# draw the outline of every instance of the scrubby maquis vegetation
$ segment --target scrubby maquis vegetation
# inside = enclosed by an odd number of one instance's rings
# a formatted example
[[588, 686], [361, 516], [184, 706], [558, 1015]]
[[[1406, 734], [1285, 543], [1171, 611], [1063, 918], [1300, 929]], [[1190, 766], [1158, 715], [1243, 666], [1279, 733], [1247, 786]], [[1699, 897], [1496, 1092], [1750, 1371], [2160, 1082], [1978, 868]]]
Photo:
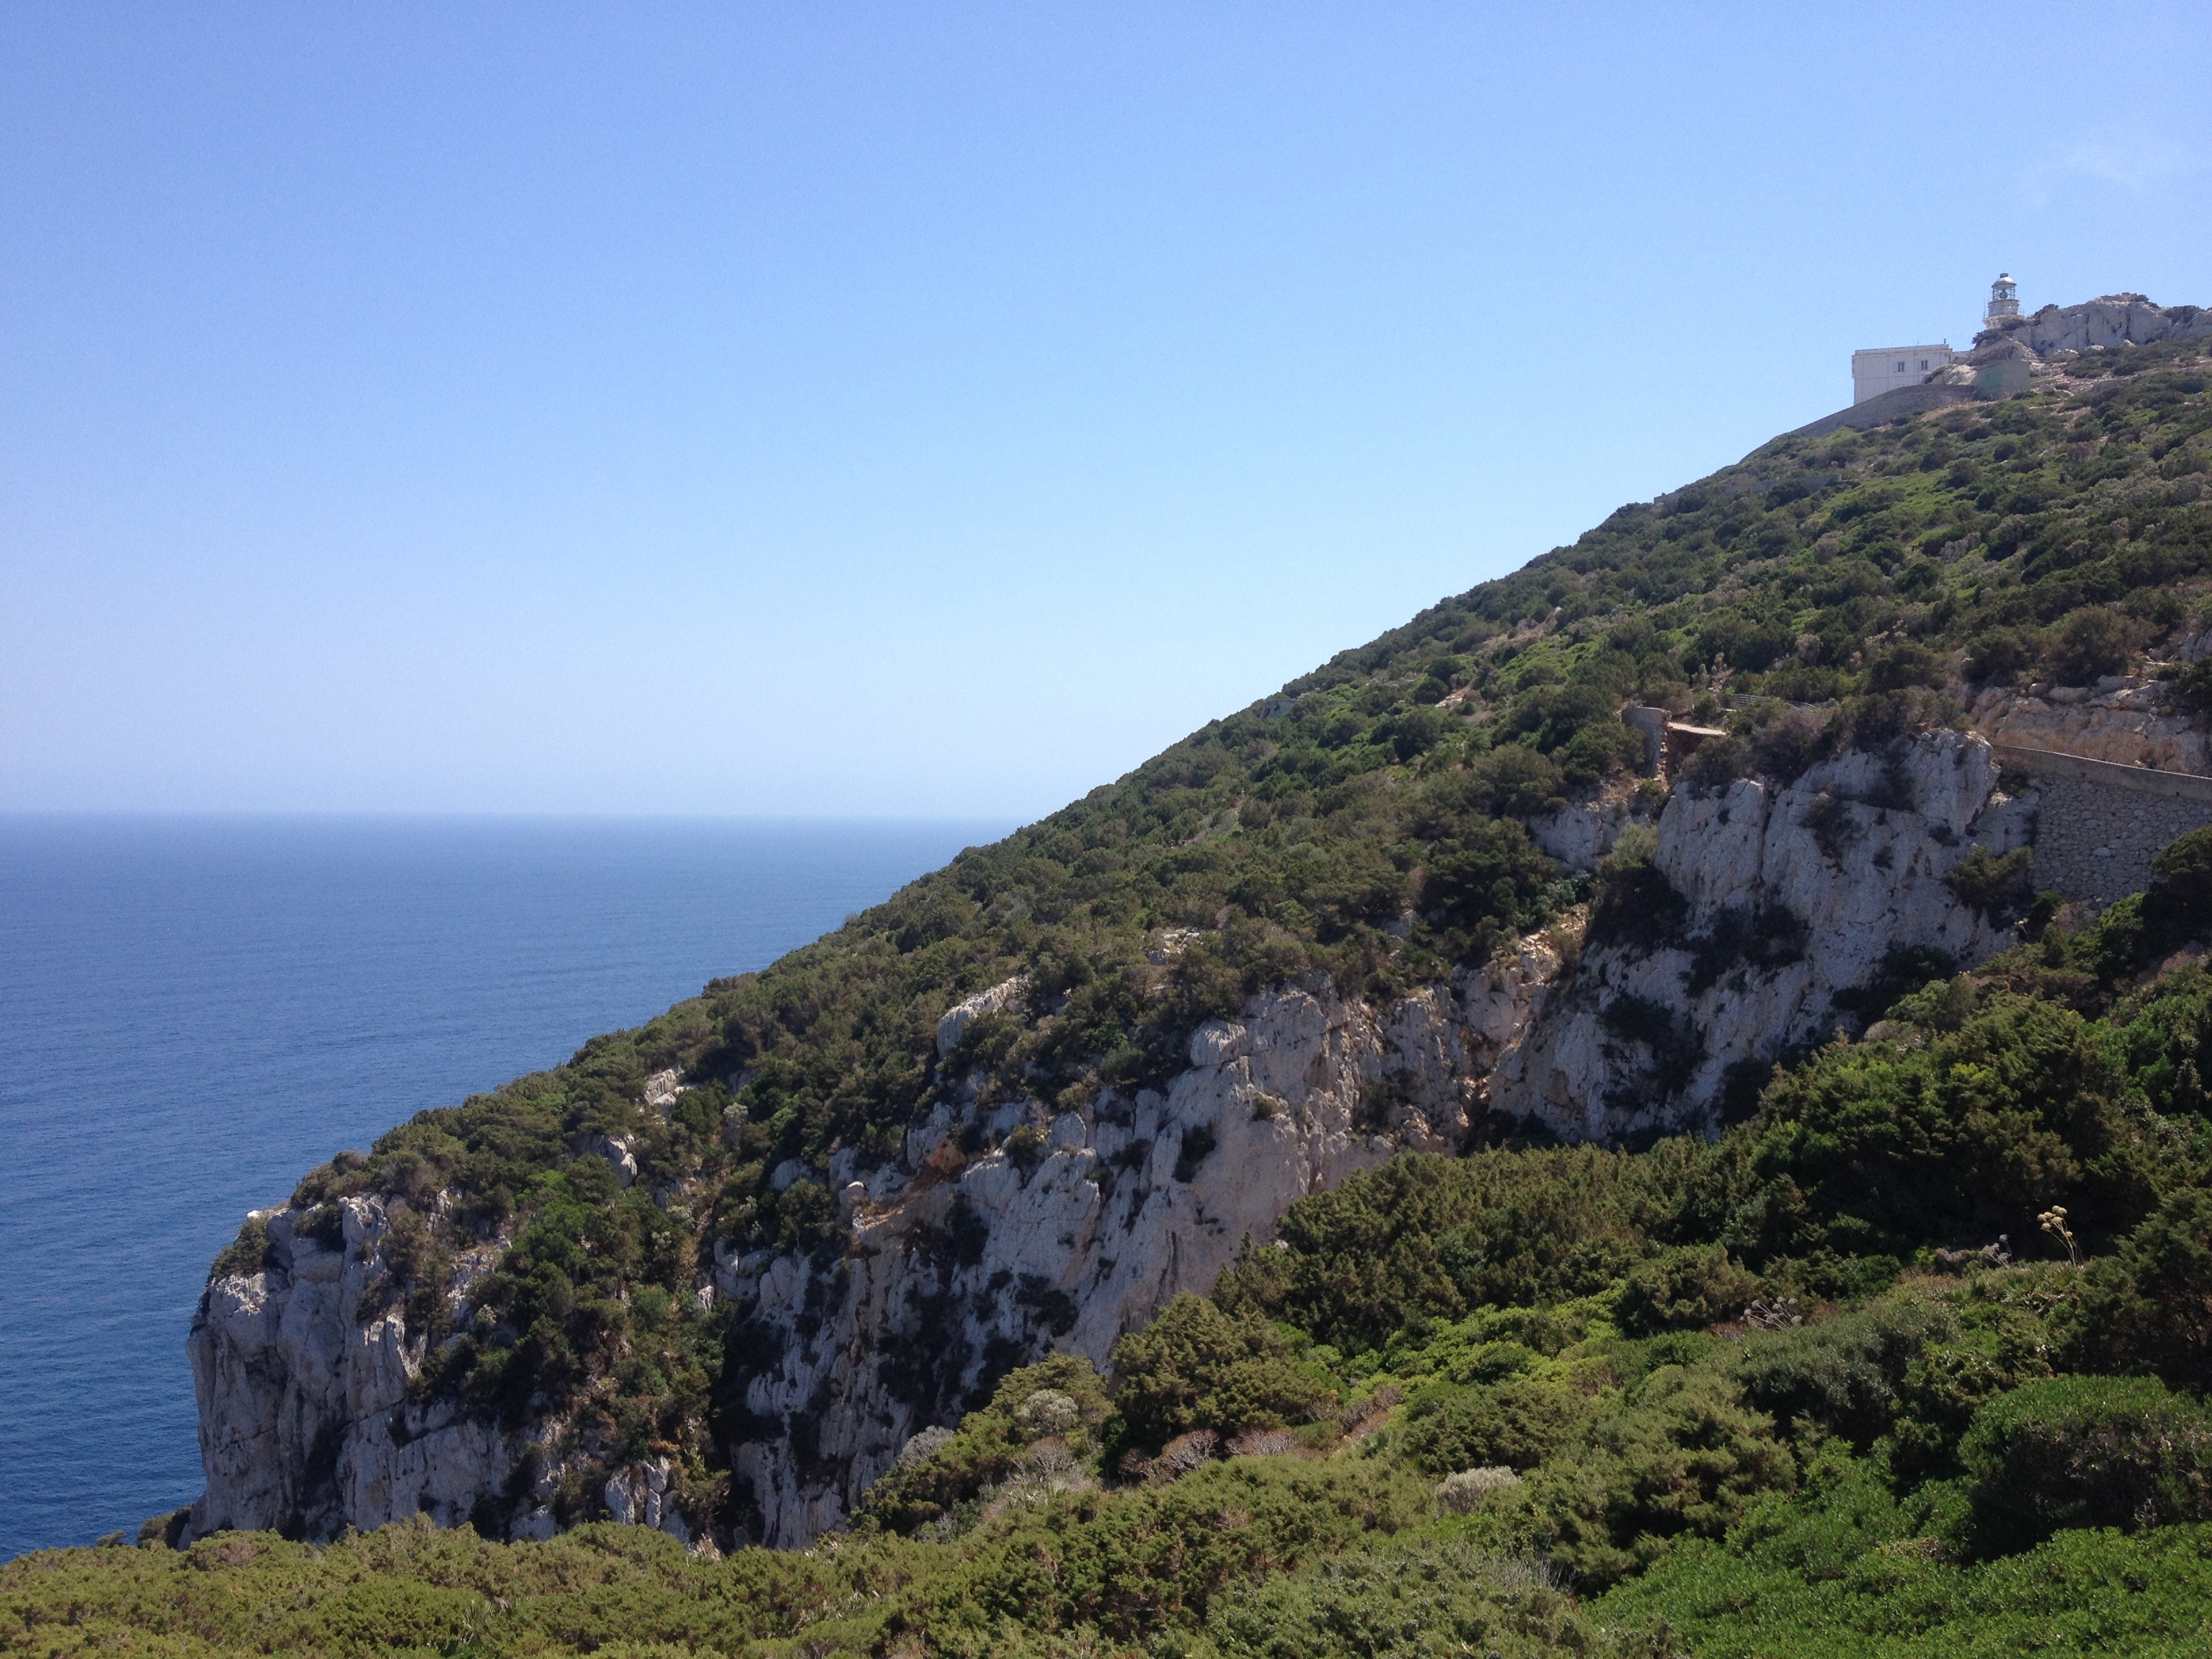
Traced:
[[[1404, 1158], [1292, 1208], [1281, 1249], [1252, 1252], [1213, 1299], [1184, 1298], [1118, 1352], [1115, 1385], [1066, 1356], [1014, 1371], [957, 1430], [926, 1438], [877, 1489], [854, 1534], [803, 1551], [696, 1560], [656, 1534], [594, 1526], [548, 1543], [502, 1546], [412, 1525], [316, 1550], [264, 1535], [219, 1534], [191, 1548], [48, 1552], [0, 1569], [10, 1645], [49, 1654], [148, 1644], [211, 1651], [677, 1651], [959, 1655], [1790, 1654], [1923, 1653], [1931, 1630], [1963, 1652], [2184, 1653], [2212, 1607], [2212, 1420], [2193, 1395], [2207, 1374], [2203, 1327], [2146, 1329], [2146, 1306], [2212, 1306], [2212, 1128], [2200, 1114], [2154, 1112], [2135, 1090], [2169, 1054], [2142, 1031], [2191, 1030], [2212, 1006], [2212, 987], [2193, 965], [2116, 988], [2100, 1018], [2050, 1005], [2109, 1066], [2113, 1093], [2166, 1152], [2112, 1239], [2021, 1226], [2016, 1252], [1855, 1255], [1830, 1222], [1819, 1260], [1771, 1255], [1735, 1221], [1772, 1188], [1757, 1149], [1784, 1141], [1808, 1079], [1856, 1078], [1861, 1117], [1945, 1129], [1923, 1105], [1926, 1074], [1863, 1063], [1939, 1053], [1970, 1079], [1985, 1049], [1937, 1048], [2040, 1000], [1970, 978], [1905, 1000], [1881, 1038], [1832, 1047], [1771, 1090], [1759, 1118], [1713, 1143], [1669, 1141], [1641, 1154], [1584, 1148]], [[1510, 1225], [1527, 1243], [1519, 1278], [1462, 1281], [1448, 1264], [1480, 1261], [1484, 1229]], [[2044, 1099], [2078, 1061], [2075, 1045], [2027, 1049], [2010, 1086]], [[1333, 1278], [1388, 1291], [1387, 1324], [1301, 1289]], [[2014, 1195], [2026, 1207], [2076, 1194], [2064, 1158], [2047, 1150], [2044, 1181]], [[1950, 1133], [1997, 1133], [1972, 1103], [1953, 1100]], [[1805, 1289], [1811, 1276], [1853, 1287], [1823, 1303]], [[1577, 1239], [1597, 1241], [1595, 1262], [1568, 1267]]]
[[[2108, 918], [2133, 944], [2062, 932], [1900, 1000], [1865, 1042], [1838, 1042], [1776, 1079], [1755, 1117], [1716, 1140], [1404, 1157], [1296, 1205], [1276, 1247], [1249, 1250], [1212, 1297], [1185, 1297], [1118, 1348], [1112, 1382], [1067, 1355], [1012, 1371], [957, 1428], [923, 1437], [873, 1492], [853, 1532], [805, 1551], [693, 1559], [662, 1536], [596, 1526], [544, 1544], [498, 1546], [410, 1526], [316, 1550], [262, 1535], [218, 1535], [191, 1548], [47, 1553], [0, 1570], [11, 1642], [28, 1652], [195, 1642], [213, 1651], [688, 1651], [943, 1655], [1835, 1655], [1925, 1653], [1934, 1636], [1965, 1653], [2185, 1653], [2212, 1615], [2212, 1421], [2199, 1397], [2212, 1370], [2212, 1118], [2172, 1098], [2171, 1077], [2212, 1014], [2212, 979], [2142, 935], [2140, 904]], [[1881, 1188], [1917, 1179], [1921, 1219], [1893, 1210]], [[2008, 1185], [1986, 1171], [2010, 1147]]]
[[[716, 1312], [700, 1317], [689, 1293], [707, 1248], [842, 1249], [830, 1159], [860, 1173], [894, 1155], [951, 1076], [981, 1069], [986, 1098], [1073, 1102], [1166, 1077], [1192, 1028], [1262, 986], [1325, 972], [1346, 993], [1398, 991], [1474, 960], [1585, 896], [1531, 846], [1523, 821], [1631, 769], [1635, 747], [1615, 713], [1626, 696], [1728, 721], [1736, 733], [1699, 753], [1687, 787], [1704, 787], [1749, 767], [1788, 778], [1840, 742], [1883, 743], [1918, 722], [1957, 718], [1949, 697], [2031, 676], [2076, 683], [2130, 663], [2146, 642], [2199, 623], [2212, 583], [2212, 406], [2203, 365], [2160, 346], [2087, 356], [2054, 390], [1874, 429], [1778, 441], [1680, 493], [1623, 508], [1576, 544], [1437, 606], [996, 846], [975, 849], [768, 970], [720, 982], [640, 1030], [595, 1040], [566, 1066], [415, 1121], [301, 1183], [302, 1203], [373, 1190], [447, 1200], [454, 1223], [422, 1238], [412, 1260], [434, 1281], [457, 1244], [493, 1236], [514, 1240], [423, 1386], [505, 1413], [589, 1400], [630, 1438], [684, 1447], [695, 1487], [720, 1478], [713, 1401], [728, 1368]], [[936, 1054], [936, 1022], [954, 1000], [1024, 974], [1024, 1001], [969, 1024], [954, 1055]], [[577, 1148], [592, 1135], [622, 1137], [640, 1169], [627, 1193]], [[1966, 870], [1969, 902], [2016, 908], [2017, 870]], [[641, 1104], [646, 1079], [672, 1066], [693, 1083], [665, 1115]], [[1664, 924], [1636, 903], [1632, 868], [1598, 928]], [[418, 1308], [437, 1342], [448, 1337], [434, 1296]], [[640, 1283], [667, 1290], [667, 1304], [629, 1294]]]
[[[477, 1583], [499, 1617], [437, 1639], [301, 1625], [300, 1647], [807, 1644], [817, 1652], [1119, 1651], [1715, 1651], [1729, 1583], [1774, 1608], [1770, 1651], [1876, 1651], [1869, 1603], [1831, 1589], [1897, 1573], [1942, 1604], [1956, 1646], [2008, 1628], [2047, 1558], [2051, 1617], [2123, 1631], [2099, 1573], [2157, 1574], [2161, 1607], [2191, 1606], [2192, 1465], [2125, 1457], [2033, 1498], [2005, 1500], [2050, 1534], [1998, 1539], [1986, 1522], [2008, 1451], [2070, 1417], [1984, 1415], [2057, 1379], [2098, 1446], [2151, 1417], [2105, 1385], [2158, 1386], [2167, 1426], [2189, 1420], [2210, 1364], [2200, 970], [2160, 966], [2203, 933], [2203, 849], [2180, 846], [2161, 863], [2160, 897], [2115, 905], [2093, 927], [2030, 905], [2017, 860], [1962, 866], [1954, 890], [2038, 936], [1966, 979], [1936, 960], [1899, 961], [1860, 998], [1869, 1035], [1786, 1063], [1728, 1133], [1638, 1150], [1511, 1147], [1400, 1161], [1292, 1209], [1280, 1238], [1125, 1345], [1111, 1385], [1064, 1357], [1048, 1376], [1000, 1354], [964, 1419], [909, 1449], [843, 1539], [805, 1555], [685, 1565], [612, 1534], [528, 1547], [450, 1546], [472, 1565], [357, 1566], [406, 1607]], [[693, 1292], [712, 1251], [793, 1250], [833, 1265], [847, 1247], [835, 1187], [893, 1158], [958, 1074], [982, 1079], [983, 1101], [1072, 1104], [1166, 1079], [1195, 1024], [1286, 980], [1388, 995], [1442, 976], [1589, 898], [1594, 937], [1666, 934], [1671, 893], [1631, 851], [1572, 881], [1537, 853], [1524, 824], [1634, 768], [1619, 704], [1631, 696], [1726, 724], [1681, 781], [1706, 791], [1748, 769], [1788, 779], [1846, 742], [1878, 749], [2002, 682], [2093, 679], [2212, 619], [2212, 505], [2202, 497], [2212, 414], [2200, 366], [2153, 348], [2027, 398], [1818, 440], [1782, 440], [1689, 491], [1621, 511], [1574, 546], [1439, 606], [996, 847], [973, 850], [818, 943], [498, 1092], [417, 1120], [307, 1177], [296, 1198], [310, 1236], [340, 1233], [349, 1195], [398, 1194], [382, 1296], [431, 1346], [418, 1391], [514, 1422], [555, 1411], [610, 1460], [672, 1458], [688, 1514], [719, 1523], [743, 1513], [730, 1448], [779, 1426], [748, 1419], [741, 1392], [759, 1333]], [[99, 1573], [188, 1571], [112, 1551], [9, 1568], [9, 1605], [46, 1642]], [[521, 1613], [541, 1570], [588, 1585], [590, 1552], [628, 1563], [549, 1638]], [[961, 997], [1015, 981], [1018, 998], [937, 1053], [938, 1020]], [[2087, 1548], [2082, 1527], [2148, 1488], [2150, 1524]], [[693, 1589], [744, 1607], [711, 1631], [677, 1615]], [[553, 1496], [563, 1524], [595, 1517], [598, 1489], [577, 1479]], [[318, 1557], [276, 1547], [216, 1571], [286, 1572]], [[962, 1260], [972, 1220], [957, 1209], [927, 1247]], [[935, 1158], [974, 1158], [996, 1133], [972, 1120]], [[220, 1266], [250, 1271], [269, 1244], [249, 1227]], [[243, 1625], [207, 1625], [210, 1643], [267, 1645]], [[876, 1363], [926, 1371], [921, 1347]], [[329, 1599], [301, 1579], [294, 1612]]]

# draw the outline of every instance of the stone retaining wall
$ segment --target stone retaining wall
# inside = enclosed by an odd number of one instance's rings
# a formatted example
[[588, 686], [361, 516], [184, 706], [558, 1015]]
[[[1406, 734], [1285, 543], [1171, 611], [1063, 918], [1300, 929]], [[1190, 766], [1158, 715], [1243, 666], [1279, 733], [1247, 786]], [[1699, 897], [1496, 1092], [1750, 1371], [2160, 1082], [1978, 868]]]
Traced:
[[2212, 778], [2130, 767], [2045, 750], [1995, 744], [1995, 755], [2007, 771], [2024, 771], [2035, 781], [2038, 805], [2033, 879], [2038, 889], [2056, 889], [2070, 899], [2101, 908], [2145, 887], [2151, 879], [2151, 860], [2160, 848], [2187, 831], [2212, 825]]
[[1903, 386], [1839, 410], [1794, 430], [1787, 436], [1808, 438], [1821, 436], [1846, 426], [1865, 431], [1899, 417], [1916, 416], [1980, 397], [1976, 388], [1937, 383]]

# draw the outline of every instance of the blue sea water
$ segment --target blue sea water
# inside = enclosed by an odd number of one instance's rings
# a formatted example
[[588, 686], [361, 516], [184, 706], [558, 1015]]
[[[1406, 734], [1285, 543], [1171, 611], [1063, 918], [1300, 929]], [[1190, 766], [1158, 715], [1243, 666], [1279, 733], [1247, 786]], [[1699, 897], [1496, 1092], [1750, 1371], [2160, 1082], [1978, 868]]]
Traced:
[[758, 968], [1007, 826], [1003, 823], [0, 817], [0, 1558], [128, 1528], [196, 1496], [202, 1484], [185, 1338], [208, 1263], [252, 1208], [282, 1200], [307, 1170], [343, 1147], [362, 1147], [407, 1116], [564, 1060], [594, 1033], [636, 1024], [717, 976]]

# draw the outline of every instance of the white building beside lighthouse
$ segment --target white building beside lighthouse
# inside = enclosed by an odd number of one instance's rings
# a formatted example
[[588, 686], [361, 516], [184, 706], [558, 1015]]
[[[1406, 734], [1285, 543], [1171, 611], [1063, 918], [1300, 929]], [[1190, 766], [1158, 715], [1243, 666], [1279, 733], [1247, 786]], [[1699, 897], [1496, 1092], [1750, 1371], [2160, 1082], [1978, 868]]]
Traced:
[[1935, 343], [1864, 349], [1853, 352], [1851, 362], [1855, 405], [1900, 387], [1922, 384], [1930, 373], [1949, 367], [1956, 356], [1947, 342]]
[[[1863, 349], [1852, 354], [1853, 404], [1857, 404], [1905, 386], [1921, 385], [1930, 374], [1949, 367], [1965, 355], [1954, 351], [1947, 341], [1933, 343]], [[2015, 282], [2007, 273], [1994, 281], [1982, 327], [1985, 330], [1996, 325], [2000, 319], [2020, 315]]]

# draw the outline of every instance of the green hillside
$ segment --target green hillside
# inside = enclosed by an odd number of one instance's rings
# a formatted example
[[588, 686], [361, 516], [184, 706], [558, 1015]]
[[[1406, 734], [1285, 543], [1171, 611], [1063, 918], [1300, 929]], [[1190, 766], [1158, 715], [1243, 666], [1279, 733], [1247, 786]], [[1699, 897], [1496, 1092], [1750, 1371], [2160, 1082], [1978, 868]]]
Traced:
[[[1956, 676], [2094, 679], [2194, 616], [2212, 588], [2212, 407], [2203, 369], [2155, 347], [2109, 355], [2114, 374], [2051, 393], [1812, 441], [1784, 439], [1672, 497], [1624, 507], [1576, 544], [1457, 598], [1172, 747], [1128, 776], [992, 847], [975, 850], [762, 973], [720, 981], [640, 1030], [593, 1040], [568, 1065], [396, 1128], [367, 1158], [307, 1176], [302, 1202], [359, 1191], [459, 1192], [469, 1221], [530, 1220], [479, 1316], [526, 1335], [509, 1347], [462, 1338], [435, 1382], [492, 1407], [588, 1388], [611, 1392], [626, 1421], [712, 1462], [708, 1407], [720, 1380], [716, 1335], [674, 1320], [648, 1393], [615, 1375], [636, 1315], [611, 1292], [639, 1278], [687, 1292], [699, 1236], [643, 1200], [651, 1187], [699, 1182], [698, 1233], [745, 1247], [838, 1248], [827, 1179], [771, 1188], [770, 1172], [793, 1158], [824, 1172], [833, 1144], [888, 1158], [933, 1098], [936, 1021], [954, 1000], [1026, 969], [1032, 1005], [1018, 1017], [976, 1020], [955, 1060], [988, 1065], [1005, 1095], [1058, 1096], [1163, 1079], [1178, 1067], [1189, 1030], [1263, 985], [1323, 969], [1346, 989], [1396, 990], [1488, 957], [1499, 937], [1538, 925], [1578, 895], [1531, 846], [1521, 820], [1632, 768], [1638, 750], [1616, 711], [1626, 696], [1729, 719], [1744, 735], [1700, 757], [1699, 769], [1803, 767], [1806, 746], [1885, 739], [1914, 725], [1959, 717], [1941, 689]], [[569, 1157], [573, 1137], [595, 1130], [636, 1139], [640, 1187], [621, 1200], [600, 1160]], [[715, 1082], [685, 1093], [667, 1121], [641, 1106], [645, 1078], [668, 1066]], [[1199, 930], [1171, 966], [1147, 959], [1156, 929]], [[1817, 730], [1775, 714], [1824, 698], [1831, 711]], [[745, 1117], [734, 1147], [720, 1133], [731, 1103]], [[1387, 927], [1412, 908], [1408, 937]]]
[[[2212, 988], [2191, 947], [2212, 930], [2212, 834], [2162, 854], [2159, 887], [2073, 933], [2031, 911], [2019, 947], [1968, 976], [1902, 972], [1867, 1009], [1889, 1023], [1776, 1073], [1746, 1122], [1631, 1152], [1494, 1141], [1461, 1158], [1406, 1157], [1294, 1206], [1267, 1248], [1121, 1345], [1111, 1387], [1077, 1359], [1012, 1371], [944, 1444], [880, 1482], [855, 1532], [801, 1552], [689, 1560], [667, 1540], [606, 1527], [514, 1547], [403, 1527], [319, 1550], [257, 1534], [165, 1549], [48, 1552], [0, 1569], [0, 1642], [30, 1650], [553, 1652], [1850, 1655], [2202, 1652], [2212, 1607], [2212, 1139], [2197, 1049], [2212, 1034]], [[603, 1422], [611, 1445], [678, 1456], [686, 1489], [740, 1509], [726, 1462], [752, 1355], [744, 1322], [690, 1299], [696, 1265], [715, 1243], [837, 1254], [832, 1148], [889, 1159], [953, 1067], [982, 1066], [1000, 1096], [1062, 1100], [1166, 1080], [1195, 1027], [1262, 987], [1315, 972], [1380, 996], [1438, 978], [1587, 899], [1595, 931], [1650, 924], [1650, 874], [1633, 850], [1567, 880], [1531, 844], [1525, 821], [1633, 772], [1641, 747], [1617, 716], [1629, 696], [1729, 727], [1694, 759], [1692, 788], [1963, 720], [1958, 698], [1993, 683], [2089, 684], [2212, 622], [2212, 401], [2202, 362], [2154, 346], [2086, 356], [2037, 394], [1811, 440], [1789, 438], [1419, 616], [994, 847], [972, 850], [821, 940], [495, 1093], [415, 1120], [305, 1178], [302, 1206], [365, 1191], [459, 1195], [445, 1222], [404, 1221], [388, 1292], [444, 1343], [421, 1386], [512, 1418], [547, 1400]], [[451, 1252], [495, 1225], [513, 1237], [464, 1331], [439, 1327]], [[955, 1000], [1020, 973], [1028, 1005], [973, 1022], [941, 1067], [936, 1024]], [[641, 1176], [627, 1191], [578, 1136], [630, 1137]], [[693, 1082], [665, 1118], [643, 1103], [647, 1079], [672, 1066]], [[250, 1269], [264, 1246], [250, 1226], [216, 1266]], [[2177, 670], [2176, 705], [2212, 696], [2212, 677]]]

